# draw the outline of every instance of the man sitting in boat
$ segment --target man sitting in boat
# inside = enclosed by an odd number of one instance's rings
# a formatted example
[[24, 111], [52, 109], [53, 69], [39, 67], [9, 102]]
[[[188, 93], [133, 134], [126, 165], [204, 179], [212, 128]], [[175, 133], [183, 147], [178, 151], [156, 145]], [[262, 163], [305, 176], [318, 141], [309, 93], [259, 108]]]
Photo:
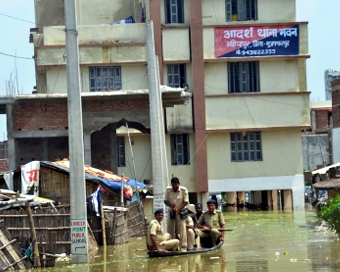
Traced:
[[205, 238], [211, 237], [213, 242], [214, 247], [216, 244], [218, 239], [223, 242], [224, 240], [224, 231], [220, 231], [219, 229], [225, 227], [225, 223], [223, 215], [221, 211], [216, 210], [217, 204], [215, 200], [211, 199], [207, 201], [208, 211], [204, 212], [200, 217], [198, 221], [197, 226], [196, 232], [198, 236], [197, 248], [199, 249], [201, 247], [200, 244], [200, 239]]
[[200, 217], [203, 213], [203, 208], [201, 203], [197, 203], [193, 206], [195, 206], [195, 210], [193, 215], [191, 215], [192, 218], [194, 223], [194, 227], [197, 228], [197, 223]]
[[176, 251], [178, 247], [179, 243], [179, 239], [171, 239], [170, 235], [171, 234], [167, 233], [164, 234], [163, 230], [162, 221], [164, 216], [164, 212], [163, 209], [158, 209], [154, 212], [155, 218], [156, 219], [151, 221], [147, 231], [147, 246], [149, 250], [157, 250], [161, 252], [165, 252], [169, 250], [172, 251]]

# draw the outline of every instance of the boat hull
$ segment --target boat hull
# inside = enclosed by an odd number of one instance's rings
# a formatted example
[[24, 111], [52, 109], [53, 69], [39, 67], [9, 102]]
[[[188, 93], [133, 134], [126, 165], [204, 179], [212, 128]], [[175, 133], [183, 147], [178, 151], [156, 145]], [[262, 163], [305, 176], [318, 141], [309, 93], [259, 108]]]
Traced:
[[178, 256], [183, 255], [194, 254], [203, 253], [216, 250], [220, 248], [223, 244], [223, 242], [221, 240], [217, 245], [210, 248], [203, 248], [200, 250], [184, 251], [186, 252], [178, 251], [174, 251], [160, 252], [156, 250], [150, 250], [147, 252], [150, 258], [151, 257], [159, 257]]

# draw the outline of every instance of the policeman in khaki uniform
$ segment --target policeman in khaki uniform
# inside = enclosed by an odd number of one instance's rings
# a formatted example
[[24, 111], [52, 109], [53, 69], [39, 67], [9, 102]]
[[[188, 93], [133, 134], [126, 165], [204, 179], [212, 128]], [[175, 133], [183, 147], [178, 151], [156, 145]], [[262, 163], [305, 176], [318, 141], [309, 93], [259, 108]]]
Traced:
[[164, 214], [163, 209], [157, 209], [154, 214], [156, 219], [151, 221], [147, 231], [147, 246], [149, 250], [157, 250], [161, 252], [165, 252], [168, 250], [172, 251], [176, 251], [178, 247], [179, 243], [179, 239], [171, 239], [170, 234], [168, 233], [164, 234], [163, 229], [163, 227], [161, 221], [163, 220]]
[[[169, 212], [168, 227], [168, 231], [173, 239], [175, 236], [175, 232], [178, 236], [179, 234], [181, 251], [187, 251], [187, 236], [186, 225], [185, 220], [182, 220], [180, 216], [180, 211], [189, 203], [188, 192], [185, 187], [181, 186], [178, 178], [175, 177], [171, 179], [171, 187], [168, 187], [166, 193], [164, 203], [170, 207]], [[174, 221], [170, 217], [173, 212], [175, 215]]]
[[218, 239], [219, 238], [223, 243], [224, 239], [224, 231], [219, 232], [218, 228], [223, 228], [225, 227], [225, 223], [223, 215], [221, 211], [216, 210], [216, 208], [217, 204], [215, 200], [211, 199], [207, 201], [208, 209], [208, 211], [204, 212], [200, 217], [197, 223], [197, 227], [196, 232], [198, 236], [198, 241], [197, 248], [200, 248], [199, 238], [204, 238], [211, 237], [213, 241], [213, 243], [215, 246]]

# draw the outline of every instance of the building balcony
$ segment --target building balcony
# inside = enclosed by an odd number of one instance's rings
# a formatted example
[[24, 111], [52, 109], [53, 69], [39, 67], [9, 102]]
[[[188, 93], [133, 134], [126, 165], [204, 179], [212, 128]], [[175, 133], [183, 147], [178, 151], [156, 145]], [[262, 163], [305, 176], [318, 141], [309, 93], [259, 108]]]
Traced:
[[[146, 63], [146, 45], [145, 24], [138, 24], [133, 24], [102, 25], [78, 26], [78, 34], [80, 61], [80, 65], [97, 64], [101, 65], [119, 63]], [[66, 65], [65, 33], [64, 26], [54, 26], [52, 27], [44, 27], [43, 34], [34, 34], [33, 40], [36, 50], [36, 63], [38, 67]]]

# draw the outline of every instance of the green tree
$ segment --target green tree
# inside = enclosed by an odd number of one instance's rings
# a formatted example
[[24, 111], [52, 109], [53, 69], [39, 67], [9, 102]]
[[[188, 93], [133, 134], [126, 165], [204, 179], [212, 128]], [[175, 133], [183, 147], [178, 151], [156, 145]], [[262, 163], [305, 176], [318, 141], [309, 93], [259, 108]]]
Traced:
[[328, 205], [326, 206], [321, 207], [321, 209], [319, 213], [319, 216], [324, 220], [325, 220], [330, 229], [336, 232], [339, 236], [340, 238], [340, 195], [338, 195], [334, 198], [331, 198], [327, 201]]

